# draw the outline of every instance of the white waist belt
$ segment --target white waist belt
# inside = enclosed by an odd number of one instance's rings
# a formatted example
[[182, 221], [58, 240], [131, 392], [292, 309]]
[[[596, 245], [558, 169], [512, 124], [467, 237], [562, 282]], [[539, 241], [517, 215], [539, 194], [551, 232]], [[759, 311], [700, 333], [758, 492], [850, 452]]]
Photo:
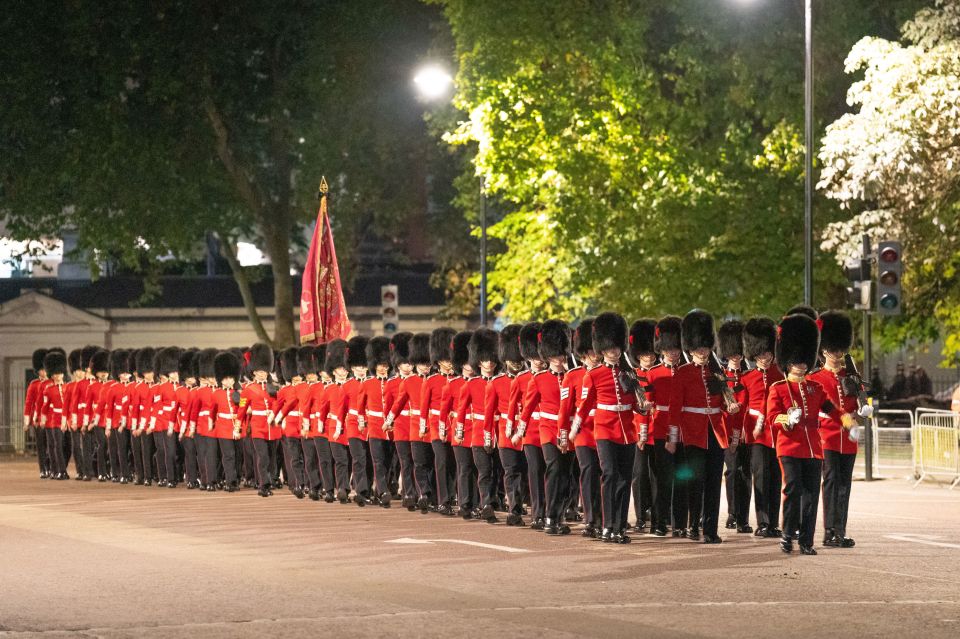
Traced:
[[383, 418], [383, 413], [380, 411], [367, 410], [366, 413], [368, 417], [374, 417]]
[[349, 409], [348, 412], [350, 415], [359, 416], [359, 413], [357, 409]]
[[540, 412], [540, 418], [543, 419], [547, 419], [555, 421], [558, 421], [558, 415], [544, 412]]
[[52, 408], [52, 412], [57, 413], [62, 413], [64, 409], [60, 408]]
[[402, 416], [408, 416], [410, 415], [410, 411], [408, 410], [404, 410], [399, 414]]
[[689, 407], [685, 406], [681, 409], [684, 412], [707, 415], [721, 414], [721, 408], [713, 408]]
[[301, 412], [297, 411], [289, 411], [286, 416], [289, 417], [299, 417]]
[[234, 415], [230, 413], [219, 413], [216, 415], [220, 418], [227, 419], [233, 419]]
[[267, 416], [270, 412], [266, 410], [253, 410], [252, 412], [251, 410], [251, 415], [256, 416]]
[[656, 407], [655, 407], [657, 411], [669, 411], [669, 406], [661, 405], [656, 405]]
[[440, 415], [440, 411], [436, 409], [430, 409], [429, 412], [430, 415], [438, 416]]
[[762, 417], [763, 413], [755, 409], [749, 409], [749, 414], [755, 417]]
[[483, 421], [486, 417], [482, 414], [473, 413], [469, 415], [473, 420]]
[[612, 412], [624, 412], [632, 410], [632, 405], [626, 404], [597, 404], [596, 409], [601, 410]]
[[540, 412], [536, 411], [532, 414], [532, 419], [534, 419], [535, 420], [540, 418]]
[[410, 409], [410, 411], [409, 411], [411, 415], [415, 415], [419, 416], [421, 414], [419, 409]]

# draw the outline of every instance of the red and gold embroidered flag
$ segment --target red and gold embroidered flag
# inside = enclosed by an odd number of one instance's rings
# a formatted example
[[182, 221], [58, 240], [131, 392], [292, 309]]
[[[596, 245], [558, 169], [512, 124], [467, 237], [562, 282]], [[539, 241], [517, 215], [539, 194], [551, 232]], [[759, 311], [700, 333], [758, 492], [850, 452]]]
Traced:
[[300, 344], [323, 344], [335, 339], [347, 339], [351, 330], [341, 285], [332, 232], [327, 209], [327, 184], [324, 178], [320, 186], [320, 207], [303, 275], [300, 308]]

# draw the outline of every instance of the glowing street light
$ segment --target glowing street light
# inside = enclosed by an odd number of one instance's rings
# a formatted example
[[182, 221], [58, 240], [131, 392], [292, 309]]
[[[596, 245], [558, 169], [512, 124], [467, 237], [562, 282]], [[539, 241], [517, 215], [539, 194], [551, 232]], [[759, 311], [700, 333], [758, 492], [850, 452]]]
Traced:
[[438, 65], [428, 65], [421, 68], [414, 77], [413, 81], [416, 86], [421, 97], [427, 100], [435, 100], [444, 97], [453, 83], [453, 78], [448, 72]]

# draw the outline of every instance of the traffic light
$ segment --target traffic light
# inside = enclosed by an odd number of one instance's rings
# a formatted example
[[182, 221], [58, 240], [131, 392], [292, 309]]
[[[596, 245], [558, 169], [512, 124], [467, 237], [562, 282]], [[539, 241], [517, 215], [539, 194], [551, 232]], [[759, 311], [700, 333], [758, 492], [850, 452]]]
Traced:
[[844, 268], [844, 273], [848, 281], [847, 289], [847, 303], [849, 307], [858, 310], [869, 310], [871, 305], [871, 271], [869, 259], [851, 259]]
[[879, 244], [878, 260], [877, 311], [879, 315], [890, 316], [900, 315], [902, 310], [902, 250], [901, 243], [897, 241], [884, 241]]

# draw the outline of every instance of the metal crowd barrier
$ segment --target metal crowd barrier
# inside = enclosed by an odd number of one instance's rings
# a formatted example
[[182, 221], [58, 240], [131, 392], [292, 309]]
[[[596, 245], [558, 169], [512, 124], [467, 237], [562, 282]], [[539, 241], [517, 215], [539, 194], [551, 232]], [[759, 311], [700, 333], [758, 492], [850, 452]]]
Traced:
[[916, 420], [916, 437], [914, 449], [915, 453], [917, 478], [915, 487], [928, 477], [939, 477], [951, 482], [951, 490], [960, 483], [960, 415], [947, 411], [936, 411], [918, 408]]
[[[872, 439], [873, 476], [877, 478], [903, 478], [912, 476], [917, 477], [914, 450], [914, 444], [916, 440], [916, 416], [912, 411], [904, 410], [880, 409], [871, 421]], [[858, 455], [857, 468], [858, 474], [863, 475], [865, 470], [865, 454]], [[861, 447], [864, 443], [865, 437], [861, 431], [860, 440]], [[899, 424], [894, 426], [889, 423]]]

